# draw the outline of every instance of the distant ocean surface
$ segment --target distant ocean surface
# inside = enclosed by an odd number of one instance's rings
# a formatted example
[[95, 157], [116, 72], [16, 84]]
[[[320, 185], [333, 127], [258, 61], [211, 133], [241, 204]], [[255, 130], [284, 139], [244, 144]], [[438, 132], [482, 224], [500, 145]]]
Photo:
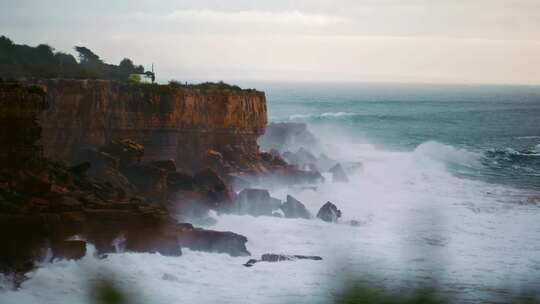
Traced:
[[449, 168], [453, 173], [465, 177], [514, 186], [519, 188], [540, 190], [540, 87], [526, 86], [481, 86], [447, 85], [383, 84], [358, 83], [354, 84], [317, 84], [297, 83], [281, 84], [276, 83], [258, 85], [267, 92], [270, 121], [292, 121], [309, 123], [314, 128], [334, 127], [347, 134], [347, 139], [357, 143], [367, 142], [384, 149], [403, 151], [411, 151], [415, 149], [432, 149], [433, 157], [450, 158]]

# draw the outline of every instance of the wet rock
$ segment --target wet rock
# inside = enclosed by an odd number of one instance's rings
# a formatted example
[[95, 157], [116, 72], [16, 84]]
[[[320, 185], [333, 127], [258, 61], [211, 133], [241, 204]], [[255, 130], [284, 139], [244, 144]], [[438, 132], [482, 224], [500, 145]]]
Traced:
[[264, 216], [262, 215], [272, 216], [274, 210], [279, 209], [281, 202], [280, 200], [271, 197], [268, 190], [260, 189], [243, 189], [238, 195], [235, 202], [235, 213], [242, 214], [257, 216]]
[[121, 170], [122, 174], [128, 179], [129, 183], [133, 185], [137, 190], [138, 194], [142, 195], [150, 200], [161, 204], [165, 204], [167, 197], [167, 172], [164, 170], [151, 165], [141, 164], [135, 164], [128, 166], [124, 166]]
[[319, 256], [314, 256], [294, 255], [272, 254], [263, 254], [260, 260], [252, 259], [248, 260], [243, 266], [250, 267], [259, 262], [270, 262], [270, 263], [287, 261], [308, 260], [314, 260], [318, 261], [323, 259]]
[[86, 242], [81, 240], [68, 240], [64, 241], [57, 242], [52, 245], [53, 259], [61, 259], [76, 260], [80, 259], [86, 255]]
[[111, 155], [119, 160], [121, 165], [128, 166], [141, 163], [142, 159], [144, 155], [144, 146], [133, 140], [129, 139], [122, 139], [118, 140], [114, 140], [103, 146], [100, 150]]
[[90, 162], [86, 161], [71, 167], [68, 170], [72, 173], [76, 175], [81, 175], [86, 174], [86, 173], [91, 167], [92, 166]]
[[93, 149], [88, 149], [81, 151], [78, 157], [77, 162], [86, 162], [90, 163], [90, 166], [88, 174], [91, 175], [99, 175], [105, 170], [109, 169], [113, 169], [118, 170], [119, 166], [119, 160], [107, 153]]
[[234, 200], [234, 193], [230, 187], [214, 170], [208, 168], [199, 172], [194, 175], [194, 184], [197, 190], [207, 198], [205, 202], [211, 209], [220, 210], [226, 210], [231, 208]]
[[190, 173], [182, 171], [177, 171], [175, 172], [169, 172], [167, 176], [167, 181], [168, 189], [169, 193], [174, 193], [180, 190], [194, 190], [194, 177]]
[[332, 180], [334, 183], [339, 182], [348, 183], [349, 181], [349, 179], [340, 163], [337, 164], [328, 171], [331, 173], [332, 173]]
[[181, 247], [189, 248], [190, 250], [222, 253], [226, 253], [232, 256], [248, 256], [250, 254], [245, 245], [247, 242], [247, 237], [231, 232], [225, 232], [195, 228], [189, 224], [180, 224], [178, 230], [178, 240]]
[[151, 164], [156, 167], [160, 168], [170, 173], [171, 172], [176, 172], [177, 170], [175, 161], [171, 159], [167, 160], [163, 160], [153, 161]]
[[340, 210], [333, 204], [330, 202], [326, 202], [320, 209], [317, 214], [317, 218], [327, 222], [337, 222], [339, 218], [340, 218], [342, 214]]
[[290, 195], [287, 195], [286, 202], [283, 203], [280, 207], [284, 214], [286, 218], [303, 218], [308, 219], [311, 217], [309, 212], [303, 204], [299, 201]]

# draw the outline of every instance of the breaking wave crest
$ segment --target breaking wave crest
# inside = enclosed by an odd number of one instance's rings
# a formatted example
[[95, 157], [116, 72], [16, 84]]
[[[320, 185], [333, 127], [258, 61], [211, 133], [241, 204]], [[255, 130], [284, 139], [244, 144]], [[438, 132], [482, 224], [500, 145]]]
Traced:
[[358, 113], [344, 112], [324, 112], [326, 113], [318, 114], [296, 114], [289, 116], [290, 121], [291, 120], [304, 119], [317, 118], [335, 118], [353, 116], [359, 115]]
[[476, 167], [481, 166], [480, 160], [481, 156], [480, 154], [448, 145], [433, 141], [429, 141], [421, 144], [415, 149], [413, 153], [418, 156], [450, 165], [456, 165], [470, 167]]

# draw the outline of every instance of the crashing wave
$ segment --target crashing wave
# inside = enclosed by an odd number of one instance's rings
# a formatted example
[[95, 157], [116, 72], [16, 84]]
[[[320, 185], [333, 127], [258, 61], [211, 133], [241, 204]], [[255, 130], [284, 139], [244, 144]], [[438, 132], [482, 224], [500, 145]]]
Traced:
[[477, 167], [481, 165], [480, 161], [480, 154], [463, 149], [462, 149], [451, 146], [434, 141], [429, 141], [421, 144], [414, 150], [414, 154], [423, 157], [436, 161], [442, 162], [448, 164], [454, 165], [458, 165], [470, 167]]

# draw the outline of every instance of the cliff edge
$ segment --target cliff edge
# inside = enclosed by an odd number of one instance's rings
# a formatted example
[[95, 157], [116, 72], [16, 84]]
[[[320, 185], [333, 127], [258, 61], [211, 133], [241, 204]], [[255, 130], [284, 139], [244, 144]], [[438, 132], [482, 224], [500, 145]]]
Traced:
[[116, 139], [129, 138], [141, 143], [145, 148], [144, 162], [162, 159], [170, 159], [175, 160], [179, 168], [193, 172], [201, 169], [218, 160], [225, 159], [226, 163], [224, 170], [228, 172], [250, 170], [254, 160], [258, 159], [259, 149], [256, 139], [264, 132], [267, 121], [267, 111], [265, 93], [253, 90], [225, 89], [204, 89], [174, 85], [136, 85], [100, 80], [35, 80], [30, 83], [41, 86], [46, 93], [49, 107], [39, 118], [42, 127], [44, 152], [46, 157], [71, 163], [76, 162], [80, 152], [86, 149], [97, 147]]

